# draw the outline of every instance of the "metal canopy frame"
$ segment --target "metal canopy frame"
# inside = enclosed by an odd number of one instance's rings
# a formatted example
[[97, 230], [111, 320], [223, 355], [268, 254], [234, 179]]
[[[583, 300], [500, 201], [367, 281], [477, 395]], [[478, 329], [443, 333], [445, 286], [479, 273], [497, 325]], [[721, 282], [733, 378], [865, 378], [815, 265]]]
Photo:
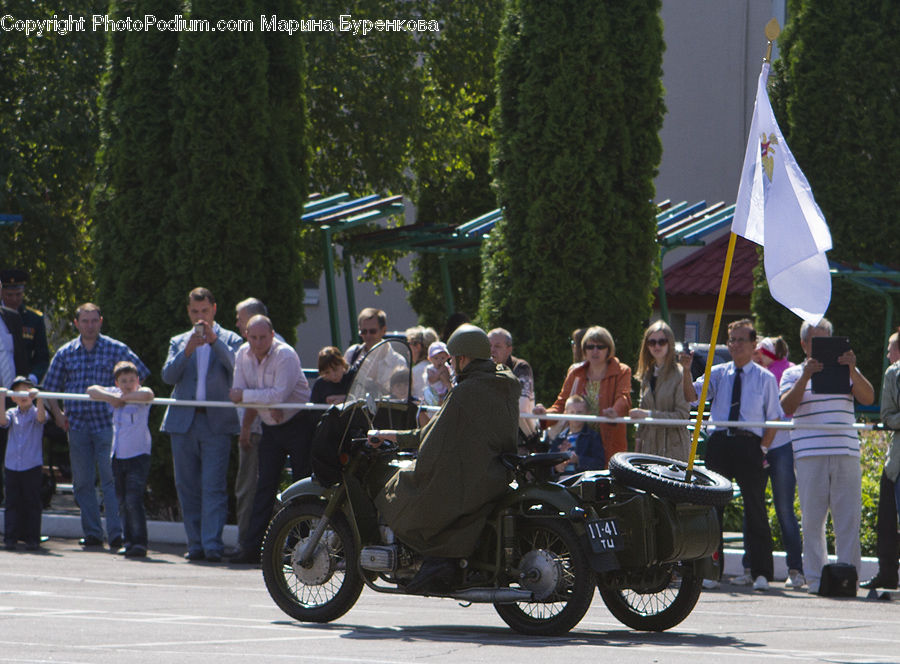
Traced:
[[[382, 197], [375, 194], [354, 199], [347, 192], [329, 196], [312, 194], [304, 207], [301, 224], [305, 226], [316, 225], [321, 232], [321, 239], [332, 344], [341, 347], [341, 340], [335, 281], [335, 269], [332, 245], [336, 235], [379, 220], [402, 214], [404, 210], [401, 196]], [[355, 292], [352, 275], [351, 253], [347, 248], [345, 238], [342, 259], [347, 297], [350, 335], [355, 336], [356, 314]]]
[[[450, 315], [455, 309], [449, 264], [451, 260], [473, 256], [479, 253], [481, 244], [502, 216], [502, 210], [497, 208], [459, 225], [444, 224], [436, 225], [419, 223], [342, 236], [336, 240], [337, 233], [374, 220], [355, 216], [365, 206], [381, 210], [379, 202], [401, 198], [381, 199], [374, 195], [351, 201], [346, 193], [331, 197], [311, 199], [305, 208], [304, 221], [318, 222], [323, 233], [322, 237], [332, 334], [335, 345], [339, 345], [340, 330], [337, 318], [333, 279], [334, 270], [331, 243], [337, 240], [343, 246], [343, 259], [351, 329], [355, 323], [355, 299], [350, 271], [350, 256], [381, 250], [395, 250], [437, 255], [441, 275], [446, 314]], [[657, 223], [658, 257], [660, 268], [666, 252], [678, 246], [704, 246], [707, 236], [731, 224], [735, 207], [719, 202], [708, 206], [704, 200], [691, 204], [684, 202], [676, 203], [666, 200], [658, 203]], [[664, 279], [660, 269], [659, 300], [663, 319], [668, 321]], [[333, 217], [340, 217], [340, 224], [326, 223]], [[379, 216], [396, 214], [396, 210]]]
[[683, 201], [673, 205], [670, 200], [665, 200], [657, 204], [660, 211], [657, 215], [657, 239], [659, 247], [658, 260], [660, 278], [657, 293], [660, 309], [660, 316], [666, 323], [670, 323], [662, 265], [664, 256], [669, 250], [683, 246], [703, 246], [707, 244], [706, 237], [730, 225], [734, 215], [735, 205], [726, 206], [723, 201], [708, 206], [704, 200], [691, 204]]
[[[900, 270], [893, 267], [877, 264], [858, 263], [854, 264], [835, 260], [829, 260], [831, 276], [845, 279], [866, 291], [879, 293], [885, 301], [885, 311], [883, 347], [887, 346], [889, 338], [894, 330], [892, 323], [894, 312], [894, 304], [892, 294], [900, 293]], [[888, 361], [885, 353], [883, 357], [882, 376], [888, 367]]]

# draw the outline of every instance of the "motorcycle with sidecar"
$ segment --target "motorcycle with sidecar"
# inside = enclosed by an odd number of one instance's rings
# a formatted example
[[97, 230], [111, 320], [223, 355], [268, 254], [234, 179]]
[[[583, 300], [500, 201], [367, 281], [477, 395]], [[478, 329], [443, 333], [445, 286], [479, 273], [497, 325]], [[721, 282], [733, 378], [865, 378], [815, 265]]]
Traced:
[[[494, 505], [475, 552], [459, 562], [451, 584], [430, 596], [453, 598], [464, 603], [490, 603], [509, 626], [522, 634], [560, 636], [576, 626], [590, 607], [596, 586], [605, 605], [618, 620], [633, 629], [659, 631], [674, 627], [690, 614], [698, 599], [703, 579], [719, 576], [714, 557], [721, 537], [715, 507], [728, 503], [733, 493], [730, 481], [700, 467], [685, 481], [685, 463], [650, 455], [620, 452], [610, 459], [609, 470], [584, 472], [561, 478], [552, 474], [552, 468], [568, 458], [565, 452], [503, 456], [511, 481], [507, 493]], [[388, 525], [379, 522], [371, 499], [397, 470], [413, 462], [414, 455], [391, 446], [369, 447], [365, 439], [367, 430], [414, 428], [417, 407], [409, 398], [409, 348], [400, 340], [385, 340], [371, 350], [357, 370], [345, 402], [328, 410], [319, 423], [313, 443], [314, 476], [295, 483], [279, 495], [280, 506], [266, 530], [261, 559], [265, 584], [272, 598], [285, 613], [302, 622], [330, 622], [351, 610], [364, 587], [380, 593], [402, 594], [422, 563], [422, 556], [395, 538]], [[397, 377], [405, 370], [405, 392], [397, 390]]]

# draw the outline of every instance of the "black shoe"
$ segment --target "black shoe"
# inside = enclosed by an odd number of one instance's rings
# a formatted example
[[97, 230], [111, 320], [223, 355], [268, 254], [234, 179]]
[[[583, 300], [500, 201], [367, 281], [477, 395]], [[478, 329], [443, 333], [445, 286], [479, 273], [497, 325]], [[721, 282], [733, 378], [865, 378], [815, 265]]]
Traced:
[[205, 554], [206, 562], [213, 563], [218, 563], [222, 562], [222, 554], [219, 552], [210, 552]]
[[259, 564], [260, 560], [260, 552], [257, 550], [251, 550], [245, 551], [241, 551], [230, 558], [230, 563], [235, 564]]
[[188, 561], [192, 562], [201, 561], [205, 560], [206, 557], [204, 551], [189, 551], [184, 554], [184, 558]]
[[111, 551], [115, 552], [123, 546], [123, 537], [117, 537], [109, 541], [109, 547]]
[[102, 539], [92, 536], [87, 536], [79, 540], [79, 545], [86, 548], [102, 547], [103, 543]]
[[40, 544], [37, 542], [27, 542], [25, 546], [26, 551], [36, 552], [41, 550]]
[[133, 546], [125, 551], [123, 555], [127, 558], [143, 558], [147, 556], [147, 549], [142, 546], [137, 545]]
[[16, 542], [14, 541], [5, 541], [4, 544], [4, 550], [9, 551], [15, 551], [16, 549]]
[[451, 558], [435, 557], [426, 557], [415, 576], [405, 588], [406, 592], [412, 594], [422, 594], [435, 591], [446, 585], [452, 578], [457, 565], [456, 560]]
[[898, 580], [896, 576], [889, 579], [878, 571], [875, 576], [866, 581], [861, 583], [859, 587], [866, 589], [875, 589], [880, 588], [889, 590], [898, 588]]

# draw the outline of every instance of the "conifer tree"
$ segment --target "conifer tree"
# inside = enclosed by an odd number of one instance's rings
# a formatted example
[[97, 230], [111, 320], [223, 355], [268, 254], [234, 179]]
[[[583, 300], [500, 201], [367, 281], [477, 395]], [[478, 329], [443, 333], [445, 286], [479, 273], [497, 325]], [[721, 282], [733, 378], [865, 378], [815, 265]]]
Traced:
[[504, 325], [515, 337], [517, 352], [541, 369], [537, 376], [538, 399], [553, 399], [571, 360], [567, 339], [572, 328], [595, 324], [606, 326], [616, 339], [618, 357], [632, 364], [650, 309], [656, 255], [653, 181], [662, 151], [658, 135], [664, 111], [660, 78], [663, 44], [658, 0], [544, 3], [533, 0], [508, 0], [497, 55], [497, 105], [492, 122], [496, 140], [491, 164], [499, 203], [506, 217], [485, 243], [480, 318], [485, 325]]

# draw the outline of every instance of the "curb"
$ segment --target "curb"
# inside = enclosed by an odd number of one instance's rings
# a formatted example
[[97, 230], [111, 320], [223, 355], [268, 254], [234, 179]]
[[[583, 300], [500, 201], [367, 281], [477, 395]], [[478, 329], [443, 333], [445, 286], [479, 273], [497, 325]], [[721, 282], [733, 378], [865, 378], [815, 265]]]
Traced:
[[[80, 515], [45, 513], [42, 516], [41, 527], [42, 535], [59, 538], [78, 539], [83, 536]], [[175, 544], [186, 545], [186, 538], [182, 522], [158, 521], [147, 520], [148, 542], [162, 544]], [[223, 532], [223, 539], [226, 547], [237, 547], [237, 525], [226, 525]], [[0, 509], [0, 528], [4, 527], [5, 519], [5, 510]]]

